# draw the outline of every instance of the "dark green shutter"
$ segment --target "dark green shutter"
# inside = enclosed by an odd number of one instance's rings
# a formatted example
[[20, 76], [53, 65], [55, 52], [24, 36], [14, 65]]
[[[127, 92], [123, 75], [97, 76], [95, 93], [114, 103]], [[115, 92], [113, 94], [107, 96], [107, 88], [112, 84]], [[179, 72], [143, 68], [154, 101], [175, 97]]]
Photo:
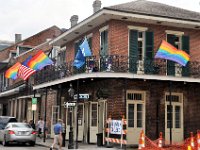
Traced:
[[101, 47], [100, 54], [101, 56], [105, 56], [108, 55], [108, 31], [106, 30], [102, 32], [101, 33]]
[[129, 35], [129, 71], [135, 73], [137, 72], [137, 68], [138, 54], [138, 31], [134, 30], [130, 30]]
[[153, 66], [153, 60], [154, 52], [153, 54], [154, 48], [154, 36], [153, 32], [146, 32], [145, 35], [146, 33], [145, 38], [145, 55], [144, 64], [145, 64], [144, 66], [145, 74], [152, 74], [154, 69]]
[[[173, 61], [167, 60], [167, 75], [171, 75], [174, 76], [175, 74], [175, 63]], [[167, 42], [174, 46], [175, 46], [175, 35], [169, 34], [167, 34]]]
[[[189, 47], [190, 47], [189, 42], [189, 36], [182, 36], [182, 50], [183, 50], [188, 54], [190, 54]], [[189, 61], [185, 67], [183, 65], [182, 70], [182, 76], [189, 76], [190, 72], [189, 74]]]
[[88, 39], [88, 43], [91, 51], [92, 53], [92, 37], [91, 37], [89, 38]]

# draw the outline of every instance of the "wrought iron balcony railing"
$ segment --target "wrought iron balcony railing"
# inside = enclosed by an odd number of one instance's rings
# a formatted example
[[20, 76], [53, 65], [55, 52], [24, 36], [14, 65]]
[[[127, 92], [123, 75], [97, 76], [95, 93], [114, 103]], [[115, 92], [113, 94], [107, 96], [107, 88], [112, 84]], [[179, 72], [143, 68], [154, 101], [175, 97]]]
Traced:
[[166, 60], [157, 59], [153, 59], [151, 60], [147, 58], [143, 60], [139, 60], [135, 58], [130, 58], [127, 56], [113, 55], [109, 55], [111, 56], [98, 56], [90, 57], [86, 58], [86, 62], [84, 66], [79, 69], [77, 69], [73, 66], [73, 62], [69, 62], [64, 64], [55, 66], [56, 65], [49, 66], [40, 71], [37, 72], [34, 76], [35, 83], [33, 84], [37, 85], [43, 83], [52, 81], [77, 74], [85, 73], [100, 72], [112, 72], [116, 73], [118, 72], [123, 73], [146, 74], [150, 75], [171, 76], [182, 77], [199, 78], [200, 76], [200, 63], [198, 62], [189, 62], [187, 66], [183, 67], [175, 63], [169, 62], [168, 64]]

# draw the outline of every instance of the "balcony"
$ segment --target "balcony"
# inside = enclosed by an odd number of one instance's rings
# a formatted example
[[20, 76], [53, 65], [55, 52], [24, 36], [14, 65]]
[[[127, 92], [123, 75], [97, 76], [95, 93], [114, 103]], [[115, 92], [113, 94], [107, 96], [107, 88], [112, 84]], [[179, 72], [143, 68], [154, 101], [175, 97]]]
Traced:
[[182, 67], [178, 64], [174, 63], [167, 63], [166, 60], [156, 59], [151, 60], [147, 59], [143, 60], [138, 60], [134, 58], [129, 58], [128, 56], [110, 55], [109, 56], [105, 56], [101, 57], [97, 56], [86, 58], [86, 62], [84, 66], [79, 69], [77, 69], [73, 66], [73, 62], [69, 62], [65, 64], [54, 66], [55, 65], [49, 66], [48, 66], [42, 70], [37, 72], [34, 76], [35, 81], [34, 85], [38, 85], [44, 83], [49, 82], [68, 77], [79, 74], [88, 73], [108, 72], [111, 73], [130, 73], [140, 75], [150, 75], [167, 76], [171, 76], [179, 78], [182, 77], [195, 78], [199, 78], [200, 76], [200, 63], [198, 62], [189, 62], [187, 67]]

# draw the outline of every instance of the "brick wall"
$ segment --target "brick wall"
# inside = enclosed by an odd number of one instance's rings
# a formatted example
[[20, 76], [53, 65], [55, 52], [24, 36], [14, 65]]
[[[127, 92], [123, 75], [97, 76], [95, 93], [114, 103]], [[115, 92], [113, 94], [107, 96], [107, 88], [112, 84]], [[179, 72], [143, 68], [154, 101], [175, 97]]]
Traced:
[[83, 38], [86, 34], [93, 33], [92, 42], [92, 47], [93, 55], [97, 55], [99, 54], [100, 44], [100, 39], [99, 29], [105, 25], [109, 25], [109, 29], [108, 48], [109, 54], [127, 55], [128, 53], [128, 26], [136, 26], [147, 27], [149, 31], [153, 31], [154, 33], [154, 51], [156, 52], [160, 45], [161, 41], [162, 40], [166, 40], [166, 30], [170, 30], [184, 32], [184, 35], [189, 35], [190, 39], [190, 51], [191, 61], [198, 61], [200, 56], [200, 53], [198, 52], [200, 48], [200, 46], [199, 42], [200, 38], [198, 35], [200, 34], [200, 30], [183, 28], [173, 27], [158, 25], [140, 23], [132, 22], [128, 22], [115, 20], [111, 20], [106, 24], [102, 25], [97, 28], [96, 28], [74, 40], [69, 43], [66, 43], [67, 51], [67, 60], [73, 60], [74, 56], [74, 42], [79, 39]]

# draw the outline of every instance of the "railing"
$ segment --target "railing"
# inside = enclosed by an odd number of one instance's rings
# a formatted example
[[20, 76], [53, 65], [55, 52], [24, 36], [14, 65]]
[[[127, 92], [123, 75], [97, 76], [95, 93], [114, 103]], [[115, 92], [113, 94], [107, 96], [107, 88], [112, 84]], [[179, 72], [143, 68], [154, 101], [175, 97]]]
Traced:
[[179, 65], [175, 63], [169, 63], [168, 65], [166, 60], [156, 59], [151, 60], [147, 59], [142, 60], [138, 60], [135, 58], [130, 58], [127, 56], [111, 55], [109, 56], [104, 56], [102, 57], [98, 56], [90, 57], [86, 58], [86, 62], [84, 66], [79, 69], [77, 69], [73, 66], [73, 62], [68, 62], [68, 63], [56, 66], [52, 65], [53, 66], [48, 66], [42, 70], [37, 72], [34, 76], [35, 82], [34, 84], [37, 85], [43, 83], [52, 81], [66, 77], [72, 76], [76, 74], [86, 73], [99, 72], [113, 72], [118, 73], [116, 72], [125, 73], [144, 74], [153, 75], [168, 76], [168, 75], [180, 77], [185, 76], [192, 78], [199, 78], [200, 76], [200, 63], [198, 62], [189, 62], [187, 66], [186, 67], [182, 67]]

